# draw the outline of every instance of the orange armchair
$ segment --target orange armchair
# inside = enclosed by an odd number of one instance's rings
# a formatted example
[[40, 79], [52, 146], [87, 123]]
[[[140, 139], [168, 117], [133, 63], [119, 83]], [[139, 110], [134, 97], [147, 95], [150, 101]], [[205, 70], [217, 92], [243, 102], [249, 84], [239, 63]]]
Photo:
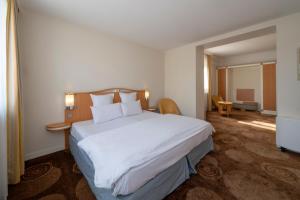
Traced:
[[217, 102], [222, 101], [224, 101], [222, 97], [220, 96], [212, 96], [212, 100], [215, 107], [217, 110], [219, 107], [219, 103]]
[[180, 115], [180, 112], [178, 107], [176, 103], [171, 99], [167, 98], [164, 98], [160, 100], [158, 104], [159, 108], [161, 114], [175, 114]]

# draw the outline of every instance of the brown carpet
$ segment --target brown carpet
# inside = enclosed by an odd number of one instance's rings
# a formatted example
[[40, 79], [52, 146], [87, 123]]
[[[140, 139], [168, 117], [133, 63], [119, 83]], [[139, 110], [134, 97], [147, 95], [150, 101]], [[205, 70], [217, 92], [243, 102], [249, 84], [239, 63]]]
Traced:
[[[292, 199], [296, 200], [300, 199], [300, 155], [290, 152], [281, 153], [275, 146], [275, 118], [265, 116], [252, 112], [236, 112], [229, 118], [219, 116], [215, 111], [208, 114], [208, 119], [214, 126], [217, 132], [213, 135], [215, 146], [215, 150], [207, 155], [197, 166], [198, 174], [194, 175], [166, 198], [166, 200], [229, 200], [233, 199], [250, 200], [279, 200]], [[9, 187], [9, 199], [25, 199], [58, 200], [73, 199], [86, 200], [95, 199], [82, 175], [74, 163], [71, 154], [63, 152], [59, 152], [26, 162], [26, 173], [22, 178], [22, 183]]]

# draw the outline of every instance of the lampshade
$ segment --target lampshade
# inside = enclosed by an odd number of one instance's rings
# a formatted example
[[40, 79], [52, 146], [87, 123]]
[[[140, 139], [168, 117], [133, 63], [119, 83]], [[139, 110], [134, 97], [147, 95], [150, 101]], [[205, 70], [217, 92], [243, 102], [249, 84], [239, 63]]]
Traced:
[[145, 96], [146, 100], [148, 100], [150, 95], [149, 91], [146, 90], [145, 92]]
[[74, 94], [71, 94], [69, 93], [65, 95], [65, 106], [70, 109], [74, 106]]

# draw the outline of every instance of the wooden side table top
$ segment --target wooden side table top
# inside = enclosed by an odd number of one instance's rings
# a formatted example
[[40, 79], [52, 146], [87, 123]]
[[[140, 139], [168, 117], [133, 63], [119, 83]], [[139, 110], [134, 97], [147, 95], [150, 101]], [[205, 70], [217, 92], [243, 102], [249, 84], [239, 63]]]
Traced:
[[146, 109], [147, 111], [154, 112], [159, 112], [159, 109], [156, 107], [148, 107], [150, 108]]
[[63, 131], [71, 128], [71, 124], [70, 123], [66, 123], [62, 122], [63, 123], [59, 123], [49, 124], [47, 125], [46, 128], [48, 131]]
[[62, 132], [63, 130], [64, 134], [65, 138], [64, 137], [65, 143], [65, 151], [68, 152], [69, 150], [69, 136], [71, 125], [72, 124], [68, 123], [63, 122], [61, 123], [48, 124], [46, 127], [47, 131], [54, 132]]

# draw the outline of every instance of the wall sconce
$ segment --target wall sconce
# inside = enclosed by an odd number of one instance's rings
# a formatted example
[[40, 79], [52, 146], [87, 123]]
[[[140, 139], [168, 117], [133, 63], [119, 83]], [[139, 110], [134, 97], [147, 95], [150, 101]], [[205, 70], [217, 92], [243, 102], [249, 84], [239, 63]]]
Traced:
[[70, 93], [66, 93], [68, 94], [65, 94], [65, 106], [66, 110], [73, 110], [74, 108], [74, 94]]
[[148, 101], [150, 95], [149, 91], [145, 90], [145, 99]]

